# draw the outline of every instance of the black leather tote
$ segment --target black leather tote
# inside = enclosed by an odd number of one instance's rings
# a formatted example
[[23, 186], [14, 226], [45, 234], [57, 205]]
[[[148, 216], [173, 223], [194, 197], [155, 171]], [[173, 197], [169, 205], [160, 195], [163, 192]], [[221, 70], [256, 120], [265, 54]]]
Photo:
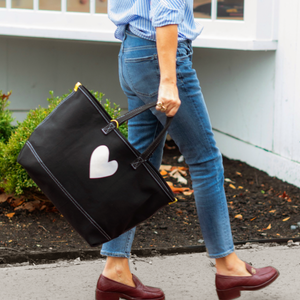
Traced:
[[34, 131], [18, 156], [18, 162], [25, 168], [29, 175], [80, 235], [92, 246], [96, 246], [115, 238], [150, 217], [159, 209], [176, 201], [171, 190], [160, 174], [148, 160], [168, 129], [172, 118], [168, 118], [164, 129], [144, 153], [138, 152], [118, 130], [118, 126], [140, 113], [156, 105], [156, 103], [148, 104], [127, 113], [113, 121], [101, 105], [85, 87], [78, 83], [71, 94], [55, 108], [52, 112]]

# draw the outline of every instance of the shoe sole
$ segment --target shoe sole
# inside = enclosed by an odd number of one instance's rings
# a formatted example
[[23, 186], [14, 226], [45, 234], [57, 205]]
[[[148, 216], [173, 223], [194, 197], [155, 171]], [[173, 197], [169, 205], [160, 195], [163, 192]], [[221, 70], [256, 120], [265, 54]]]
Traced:
[[[108, 292], [104, 292], [98, 289], [96, 289], [96, 294], [95, 299], [98, 300], [117, 300], [121, 299], [132, 300], [145, 300], [142, 298], [130, 297], [130, 296], [120, 293]], [[165, 299], [164, 295], [163, 297], [153, 298], [147, 298], [147, 300], [165, 300]]]
[[235, 299], [241, 296], [241, 291], [252, 291], [261, 289], [269, 285], [277, 279], [280, 274], [278, 270], [277, 273], [271, 278], [267, 281], [260, 285], [254, 286], [240, 286], [235, 288], [224, 290], [220, 290], [216, 289], [219, 299], [220, 300], [230, 300]]

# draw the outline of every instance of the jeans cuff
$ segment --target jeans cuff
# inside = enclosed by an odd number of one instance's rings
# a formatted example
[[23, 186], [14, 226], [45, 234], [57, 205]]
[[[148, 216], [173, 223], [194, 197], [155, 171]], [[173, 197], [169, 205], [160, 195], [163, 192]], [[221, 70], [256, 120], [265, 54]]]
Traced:
[[103, 250], [101, 250], [100, 254], [104, 256], [117, 257], [130, 258], [130, 253], [113, 252], [101, 251]]
[[217, 254], [208, 254], [209, 258], [213, 258], [213, 259], [226, 257], [228, 255], [234, 252], [235, 248], [234, 250], [234, 245], [231, 249], [225, 252]]

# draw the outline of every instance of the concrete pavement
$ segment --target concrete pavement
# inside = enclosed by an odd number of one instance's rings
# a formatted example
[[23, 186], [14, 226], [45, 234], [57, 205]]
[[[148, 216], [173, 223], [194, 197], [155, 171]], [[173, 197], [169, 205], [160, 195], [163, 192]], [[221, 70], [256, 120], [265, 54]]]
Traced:
[[[94, 299], [94, 292], [97, 279], [105, 264], [105, 259], [88, 261], [62, 261], [51, 264], [37, 265], [7, 266], [0, 269], [0, 300], [6, 300], [82, 300]], [[217, 300], [214, 283], [215, 270], [213, 266], [214, 261], [208, 258], [205, 253], [196, 253], [165, 256], [160, 256], [144, 258], [132, 257], [131, 262], [131, 269], [145, 284], [160, 287], [164, 290], [167, 300], [188, 300], [192, 299], [203, 300]], [[240, 258], [253, 264], [254, 267], [261, 267], [271, 265], [277, 268], [281, 273], [278, 279], [267, 288], [252, 292], [242, 292], [241, 300], [258, 300], [291, 299], [296, 300], [300, 299], [300, 287], [299, 283], [300, 267], [300, 246], [289, 247], [285, 246], [278, 246], [272, 247], [255, 244], [252, 249], [238, 249], [237, 253]]]

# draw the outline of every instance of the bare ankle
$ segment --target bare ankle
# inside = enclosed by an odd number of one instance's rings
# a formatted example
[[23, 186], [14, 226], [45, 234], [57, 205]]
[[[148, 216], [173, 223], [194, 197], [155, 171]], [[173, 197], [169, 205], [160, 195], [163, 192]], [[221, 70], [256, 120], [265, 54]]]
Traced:
[[132, 275], [130, 271], [128, 259], [126, 258], [112, 257], [108, 257], [106, 263], [105, 267], [102, 273], [104, 276], [112, 280], [134, 287], [135, 285], [132, 279]]
[[223, 258], [216, 259], [216, 265], [217, 273], [221, 275], [234, 276], [250, 276], [249, 272], [246, 270], [245, 263], [237, 257], [237, 256], [234, 252]]

